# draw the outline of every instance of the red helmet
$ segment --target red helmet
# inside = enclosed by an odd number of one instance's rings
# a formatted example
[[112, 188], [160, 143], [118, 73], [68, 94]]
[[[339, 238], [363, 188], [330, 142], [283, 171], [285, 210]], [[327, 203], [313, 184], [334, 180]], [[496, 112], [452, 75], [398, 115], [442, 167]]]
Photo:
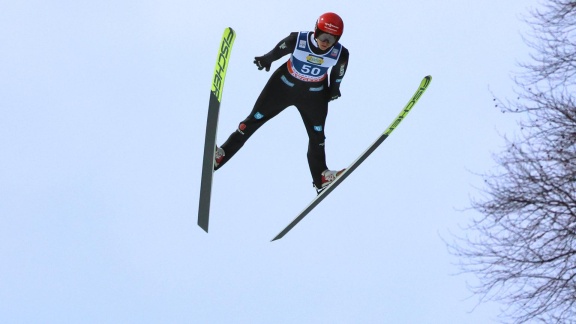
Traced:
[[331, 34], [339, 37], [343, 34], [344, 26], [343, 20], [337, 14], [330, 12], [321, 15], [318, 19], [316, 23], [315, 30], [316, 36], [319, 31]]

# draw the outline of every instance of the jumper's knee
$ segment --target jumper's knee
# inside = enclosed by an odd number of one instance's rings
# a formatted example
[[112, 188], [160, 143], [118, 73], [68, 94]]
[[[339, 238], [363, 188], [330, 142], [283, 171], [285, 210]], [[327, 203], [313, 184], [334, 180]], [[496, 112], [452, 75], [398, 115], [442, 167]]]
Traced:
[[324, 146], [325, 138], [325, 136], [323, 126], [319, 125], [317, 126], [313, 126], [313, 130], [309, 133], [309, 142], [310, 146]]
[[239, 124], [237, 131], [239, 133], [242, 135], [248, 136], [248, 137], [252, 135], [258, 128], [264, 124], [266, 120], [264, 117], [264, 115], [259, 112], [257, 112], [247, 118]]
[[237, 132], [241, 134], [241, 135], [245, 135], [245, 134], [244, 130], [245, 131], [247, 127], [245, 123], [240, 123], [237, 129]]

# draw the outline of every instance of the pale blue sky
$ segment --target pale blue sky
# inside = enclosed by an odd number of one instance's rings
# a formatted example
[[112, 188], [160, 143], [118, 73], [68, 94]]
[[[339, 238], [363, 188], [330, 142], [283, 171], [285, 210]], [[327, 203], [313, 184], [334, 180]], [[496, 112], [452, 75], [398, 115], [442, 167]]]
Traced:
[[[483, 181], [471, 172], [487, 172], [494, 164], [490, 156], [503, 146], [500, 134], [514, 132], [514, 117], [494, 109], [492, 93], [513, 98], [511, 75], [518, 60], [526, 59], [528, 50], [520, 36], [528, 27], [519, 19], [535, 1], [333, 1], [325, 5], [310, 2], [222, 1], [212, 3], [180, 0], [146, 1], [21, 1], [3, 2], [0, 6], [0, 287], [0, 323], [488, 323], [496, 316], [498, 305], [485, 303], [477, 307], [465, 284], [475, 278], [459, 274], [442, 240], [477, 214], [462, 211]], [[209, 235], [196, 225], [204, 130], [212, 74], [222, 31], [230, 25], [237, 33], [224, 90], [218, 137], [221, 144], [250, 110], [270, 74], [256, 69], [252, 57], [266, 53], [289, 32], [312, 29], [317, 16], [327, 11], [339, 12], [346, 25], [341, 41], [350, 51], [349, 69], [341, 87], [342, 97], [331, 104], [326, 128], [328, 164], [333, 170], [347, 166], [386, 128], [413, 93], [424, 75], [433, 75], [431, 87], [403, 123], [362, 166], [281, 241], [269, 242], [314, 196], [306, 160], [307, 137], [296, 109], [288, 109], [258, 131], [232, 161], [215, 174]]]

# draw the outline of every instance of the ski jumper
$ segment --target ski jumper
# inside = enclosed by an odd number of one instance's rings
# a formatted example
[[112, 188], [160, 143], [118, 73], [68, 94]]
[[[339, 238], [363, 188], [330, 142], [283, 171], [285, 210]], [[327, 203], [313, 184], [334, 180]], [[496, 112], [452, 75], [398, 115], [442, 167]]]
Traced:
[[275, 48], [263, 57], [271, 61], [275, 61], [286, 55], [291, 54], [288, 61], [275, 70], [257, 99], [249, 116], [240, 123], [238, 129], [230, 135], [226, 142], [221, 147], [225, 153], [224, 158], [216, 169], [220, 168], [237, 153], [254, 132], [265, 123], [290, 106], [295, 106], [298, 110], [304, 123], [309, 139], [307, 157], [310, 170], [314, 183], [318, 188], [321, 184], [321, 173], [328, 168], [326, 164], [325, 145], [325, 123], [328, 111], [328, 103], [335, 94], [340, 95], [339, 87], [346, 71], [349, 55], [348, 50], [338, 42], [323, 52], [319, 49], [316, 42], [313, 38], [313, 32], [294, 32], [279, 42]]

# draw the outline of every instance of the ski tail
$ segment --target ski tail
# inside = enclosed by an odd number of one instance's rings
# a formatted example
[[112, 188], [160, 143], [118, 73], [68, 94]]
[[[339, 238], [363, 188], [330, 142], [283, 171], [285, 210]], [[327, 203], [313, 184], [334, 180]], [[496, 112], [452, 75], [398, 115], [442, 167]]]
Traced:
[[419, 87], [412, 97], [399, 114], [384, 132], [377, 138], [375, 142], [371, 145], [346, 169], [344, 173], [337, 178], [328, 187], [321, 191], [299, 215], [279, 233], [270, 241], [274, 241], [282, 238], [306, 216], [310, 212], [331, 192], [343, 181], [385, 140], [397, 127], [411, 110], [428, 87], [432, 79], [432, 76], [427, 76], [422, 79]]
[[214, 169], [214, 159], [218, 121], [220, 105], [222, 98], [223, 88], [232, 48], [236, 35], [235, 31], [229, 27], [224, 30], [218, 53], [211, 87], [207, 121], [203, 159], [199, 205], [198, 224], [204, 231], [208, 232], [210, 204]]

